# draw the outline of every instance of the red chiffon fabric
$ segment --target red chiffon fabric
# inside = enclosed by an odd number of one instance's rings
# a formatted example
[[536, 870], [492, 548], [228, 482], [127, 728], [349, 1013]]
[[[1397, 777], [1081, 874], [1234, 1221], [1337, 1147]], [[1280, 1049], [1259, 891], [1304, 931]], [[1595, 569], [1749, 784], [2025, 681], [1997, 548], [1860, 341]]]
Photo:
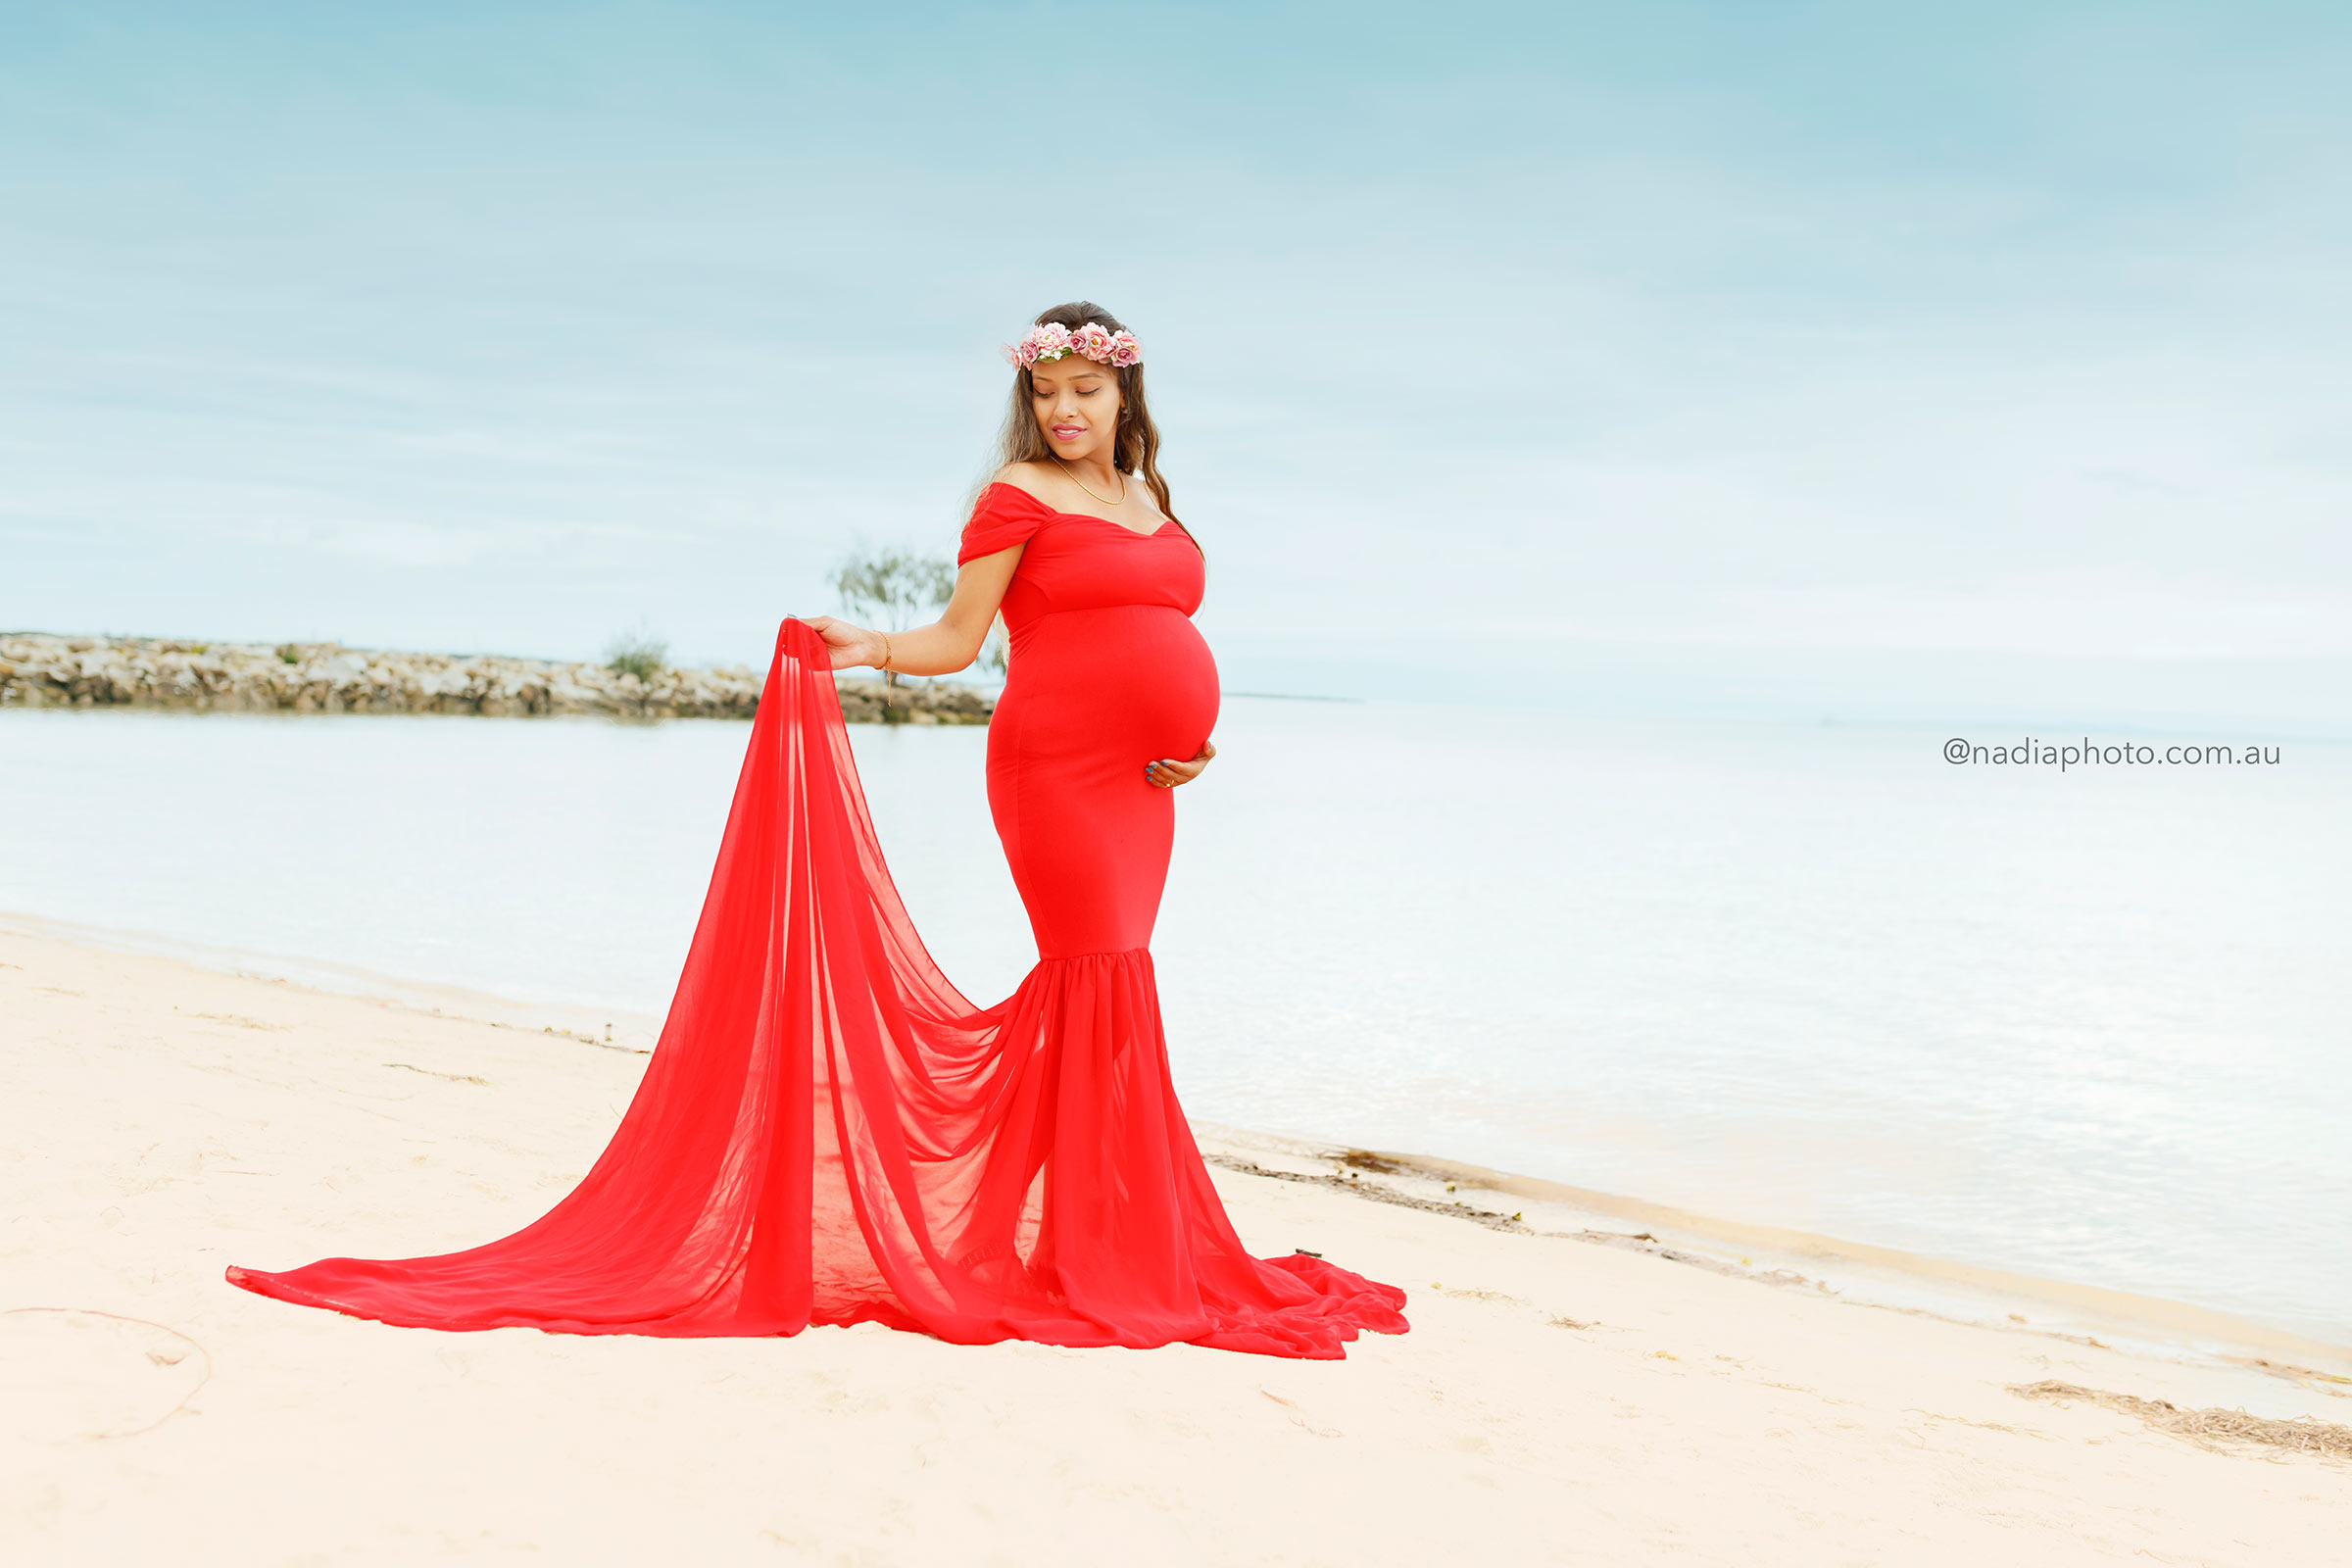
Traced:
[[459, 1253], [392, 1261], [332, 1258], [280, 1274], [230, 1267], [230, 1282], [268, 1296], [407, 1326], [680, 1336], [792, 1335], [808, 1325], [876, 1321], [964, 1344], [1018, 1339], [1069, 1346], [1194, 1344], [1292, 1357], [1336, 1358], [1360, 1330], [1404, 1332], [1403, 1293], [1304, 1253], [1258, 1260], [1240, 1242], [1204, 1170], [1170, 1079], [1149, 941], [1172, 840], [1172, 794], [1144, 782], [1146, 761], [1195, 753], [1216, 712], [1215, 669], [1188, 617], [1200, 599], [1200, 556], [1176, 524], [1146, 536], [1100, 517], [1054, 513], [1015, 488], [989, 489], [965, 533], [963, 559], [1026, 545], [1004, 608], [1014, 658], [989, 740], [991, 808], [1039, 941], [1041, 960], [1008, 1001], [978, 1009], [949, 983], [919, 941], [889, 876], [859, 787], [823, 643], [797, 619], [783, 623], [700, 922], [657, 1051], [619, 1128], [586, 1179], [553, 1210], [514, 1236]]

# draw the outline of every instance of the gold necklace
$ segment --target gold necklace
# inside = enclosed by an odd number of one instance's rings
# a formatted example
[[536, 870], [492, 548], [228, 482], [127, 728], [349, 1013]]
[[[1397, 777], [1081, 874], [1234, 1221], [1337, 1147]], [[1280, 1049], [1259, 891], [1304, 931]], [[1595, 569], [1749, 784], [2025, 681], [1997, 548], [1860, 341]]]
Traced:
[[1112, 507], [1122, 506], [1124, 501], [1124, 474], [1119, 475], [1120, 483], [1118, 500], [1113, 500], [1099, 496], [1078, 477], [1074, 466], [1065, 464], [1065, 473], [1077, 483], [1080, 489], [1101, 504]]

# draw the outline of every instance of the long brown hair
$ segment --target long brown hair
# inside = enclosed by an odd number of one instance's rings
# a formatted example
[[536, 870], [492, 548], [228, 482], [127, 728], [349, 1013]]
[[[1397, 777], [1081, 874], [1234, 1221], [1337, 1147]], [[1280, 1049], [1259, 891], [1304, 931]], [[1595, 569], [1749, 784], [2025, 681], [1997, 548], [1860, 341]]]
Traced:
[[[1105, 367], [1116, 378], [1121, 404], [1114, 439], [1114, 467], [1122, 473], [1137, 475], [1148, 485], [1163, 514], [1174, 519], [1168, 486], [1155, 465], [1160, 438], [1147, 407], [1143, 367]], [[1032, 405], [1034, 382], [1029, 368], [1017, 368], [997, 455], [998, 466], [1020, 462], [1042, 462], [1056, 458], [1039, 425]], [[1073, 329], [1094, 322], [1114, 333], [1128, 329], [1115, 317], [1093, 302], [1079, 301], [1051, 308], [1035, 318], [1035, 325], [1057, 324]]]

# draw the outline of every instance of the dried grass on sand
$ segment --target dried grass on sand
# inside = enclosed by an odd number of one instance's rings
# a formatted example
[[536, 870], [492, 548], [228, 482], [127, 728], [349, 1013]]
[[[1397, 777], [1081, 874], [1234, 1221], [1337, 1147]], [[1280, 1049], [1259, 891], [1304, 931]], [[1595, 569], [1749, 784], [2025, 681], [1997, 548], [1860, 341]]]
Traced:
[[2267, 1446], [2340, 1460], [2352, 1459], [2352, 1429], [2311, 1419], [2278, 1420], [2255, 1417], [2242, 1410], [2185, 1409], [2169, 1402], [2047, 1380], [2010, 1388], [2020, 1397], [2055, 1400], [2075, 1400], [2126, 1411], [2154, 1429], [2180, 1436], [2206, 1447], [2221, 1450], [2243, 1446]]

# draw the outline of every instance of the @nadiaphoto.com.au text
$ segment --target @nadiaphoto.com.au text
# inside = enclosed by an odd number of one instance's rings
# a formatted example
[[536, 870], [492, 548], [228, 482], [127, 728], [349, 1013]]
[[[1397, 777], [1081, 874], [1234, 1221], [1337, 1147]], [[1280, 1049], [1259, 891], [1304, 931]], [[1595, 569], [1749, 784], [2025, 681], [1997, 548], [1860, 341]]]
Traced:
[[2275, 746], [2183, 743], [2164, 744], [2137, 742], [2096, 743], [2087, 738], [2063, 742], [2037, 740], [2030, 736], [2020, 742], [1979, 743], [1955, 736], [1942, 746], [1946, 761], [1958, 765], [2053, 766], [2063, 771], [2076, 766], [2278, 766], [2282, 748]]

